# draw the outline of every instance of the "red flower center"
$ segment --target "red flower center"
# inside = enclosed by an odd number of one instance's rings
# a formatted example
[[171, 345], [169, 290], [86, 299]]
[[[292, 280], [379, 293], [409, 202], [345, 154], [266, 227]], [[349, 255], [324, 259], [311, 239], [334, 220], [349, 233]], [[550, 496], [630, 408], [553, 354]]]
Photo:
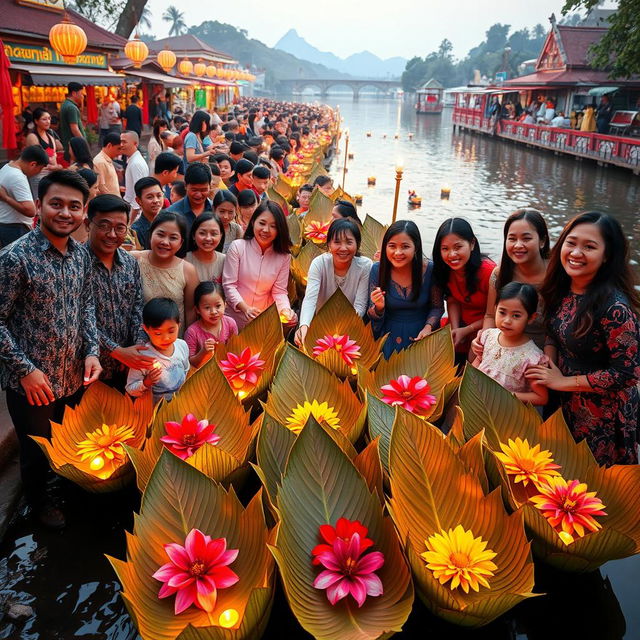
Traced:
[[205, 563], [200, 560], [195, 560], [197, 561], [193, 562], [189, 570], [190, 574], [194, 577], [198, 577], [202, 575], [205, 571], [206, 566]]
[[352, 571], [356, 568], [357, 563], [355, 559], [354, 559], [350, 557], [346, 559], [344, 568], [344, 572], [346, 575], [350, 575]]
[[563, 510], [566, 512], [570, 513], [574, 511], [576, 507], [576, 501], [568, 498], [566, 498], [563, 505]]
[[412, 397], [413, 393], [411, 391], [407, 390], [406, 390], [402, 392], [402, 397], [407, 398], [408, 398]]
[[186, 434], [184, 435], [183, 436], [183, 444], [189, 446], [195, 444], [197, 440], [195, 434]]

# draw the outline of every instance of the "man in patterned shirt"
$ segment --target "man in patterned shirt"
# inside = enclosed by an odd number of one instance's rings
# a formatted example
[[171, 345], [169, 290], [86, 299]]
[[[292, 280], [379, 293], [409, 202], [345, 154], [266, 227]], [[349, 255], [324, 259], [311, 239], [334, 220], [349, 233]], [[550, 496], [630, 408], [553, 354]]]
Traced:
[[120, 247], [127, 235], [130, 207], [122, 198], [109, 194], [96, 196], [89, 204], [86, 222], [89, 234], [87, 246], [91, 255], [93, 292], [100, 350], [100, 360], [103, 367], [102, 380], [124, 393], [127, 374], [125, 367], [137, 369], [150, 369], [155, 359], [139, 353], [146, 348], [144, 344], [135, 345], [141, 327], [143, 302], [142, 283], [138, 261]]
[[85, 386], [97, 380], [102, 370], [98, 358], [98, 339], [91, 283], [91, 260], [85, 248], [69, 236], [82, 224], [89, 192], [86, 182], [72, 170], [53, 171], [40, 181], [36, 206], [41, 225], [0, 252], [0, 382], [6, 391], [7, 406], [19, 440], [21, 473], [25, 496], [42, 523], [57, 529], [65, 525], [64, 515], [46, 496], [46, 482], [50, 467], [43, 453], [29, 435], [51, 437], [50, 420], [61, 421], [65, 406], [77, 403]]

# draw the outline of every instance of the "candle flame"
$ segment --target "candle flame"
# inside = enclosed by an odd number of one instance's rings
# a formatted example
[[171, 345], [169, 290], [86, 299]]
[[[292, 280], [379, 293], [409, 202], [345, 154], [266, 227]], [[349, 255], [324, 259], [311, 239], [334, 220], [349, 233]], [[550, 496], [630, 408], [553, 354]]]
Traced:
[[230, 628], [236, 625], [239, 619], [239, 614], [237, 610], [233, 609], [226, 609], [220, 614], [219, 618], [219, 622], [220, 626], [226, 628]]
[[103, 468], [105, 463], [103, 458], [101, 456], [97, 456], [91, 460], [90, 465], [91, 470], [96, 471], [97, 471]]

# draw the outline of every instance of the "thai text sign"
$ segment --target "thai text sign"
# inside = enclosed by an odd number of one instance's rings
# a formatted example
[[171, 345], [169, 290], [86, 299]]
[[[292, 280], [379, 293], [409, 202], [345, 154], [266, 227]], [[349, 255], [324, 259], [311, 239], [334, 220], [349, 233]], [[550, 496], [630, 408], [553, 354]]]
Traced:
[[44, 9], [51, 10], [64, 11], [64, 0], [18, 0], [18, 4], [29, 6], [33, 6]]
[[[65, 61], [51, 47], [9, 42], [5, 41], [4, 46], [5, 53], [11, 62], [24, 62], [42, 64], [66, 65]], [[107, 58], [106, 54], [86, 52], [79, 56], [77, 62], [74, 66], [101, 68], [107, 68]]]

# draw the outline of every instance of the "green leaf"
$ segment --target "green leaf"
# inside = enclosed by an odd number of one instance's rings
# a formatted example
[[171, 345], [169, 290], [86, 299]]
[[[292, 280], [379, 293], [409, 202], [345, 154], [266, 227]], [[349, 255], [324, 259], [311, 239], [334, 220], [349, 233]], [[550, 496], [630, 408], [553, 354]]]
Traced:
[[362, 229], [362, 233], [361, 254], [374, 260], [375, 255], [381, 248], [383, 236], [386, 231], [388, 226], [381, 223], [371, 216], [367, 214], [364, 221]]

